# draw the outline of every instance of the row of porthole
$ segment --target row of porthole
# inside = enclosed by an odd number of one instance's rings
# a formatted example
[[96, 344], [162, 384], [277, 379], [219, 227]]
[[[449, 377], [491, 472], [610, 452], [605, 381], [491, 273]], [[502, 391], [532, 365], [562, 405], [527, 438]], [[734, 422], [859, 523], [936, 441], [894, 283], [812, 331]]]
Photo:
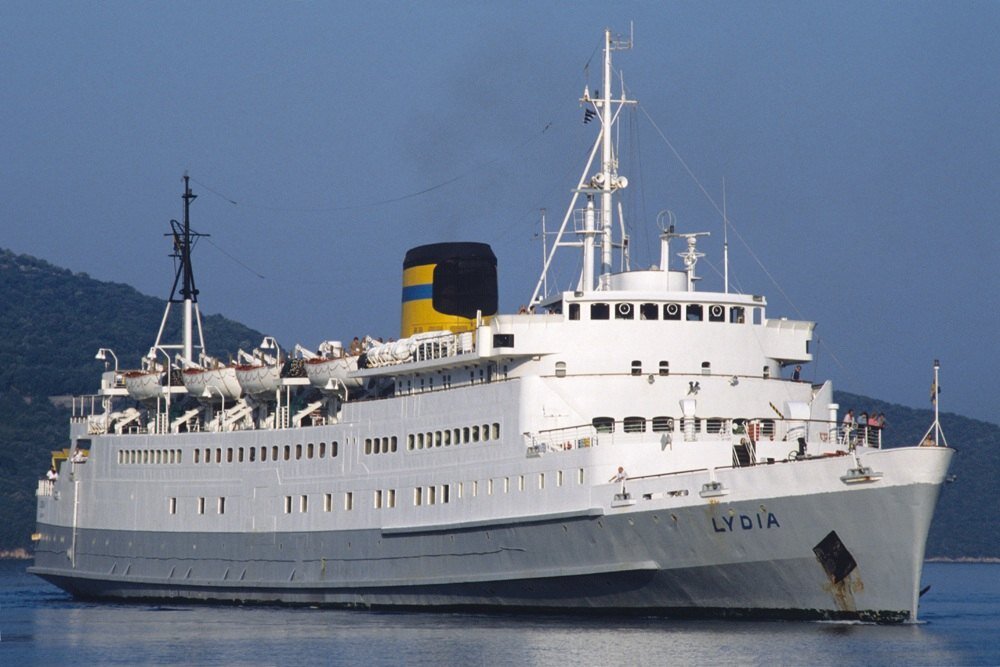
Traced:
[[[614, 303], [614, 319], [623, 320], [634, 320], [637, 314], [639, 320], [660, 320], [671, 320], [702, 321], [705, 317], [706, 306], [702, 304], [686, 304], [670, 303], [662, 305], [662, 311], [659, 303], [639, 303], [638, 307], [628, 302]], [[590, 320], [611, 320], [612, 304], [601, 302], [590, 304]], [[726, 322], [727, 307], [720, 304], [707, 305], [708, 322]], [[742, 323], [746, 321], [745, 308], [740, 306], [728, 307], [729, 323]], [[569, 303], [568, 314], [570, 320], [580, 320], [580, 303]]]
[[[413, 506], [444, 504], [451, 502], [453, 486], [459, 499], [464, 498], [465, 484], [461, 482], [454, 485], [447, 484], [413, 488]], [[308, 513], [310, 505], [310, 497], [307, 493], [296, 497], [289, 495], [283, 497], [283, 512], [290, 515], [296, 507], [299, 513]], [[393, 508], [396, 506], [396, 489], [379, 489], [373, 491], [373, 509]], [[511, 477], [487, 479], [485, 492], [488, 497], [501, 492], [506, 493], [511, 492]], [[323, 496], [323, 512], [334, 512], [334, 494], [326, 492]], [[343, 492], [343, 510], [349, 511], [354, 509], [354, 492]], [[469, 483], [469, 497], [479, 497], [479, 480], [474, 480]], [[177, 497], [168, 497], [168, 513], [172, 515], [177, 513]], [[206, 497], [198, 497], [197, 502], [197, 514], [206, 514]], [[217, 514], [226, 514], [226, 497], [218, 497], [217, 502]], [[546, 473], [540, 471], [537, 475], [538, 490], [546, 489]], [[523, 492], [526, 488], [526, 475], [520, 475], [516, 478], [517, 490]], [[560, 470], [555, 472], [555, 486], [561, 488], [564, 484], [564, 472]], [[584, 468], [579, 468], [577, 472], [577, 482], [582, 485], [585, 480]]]
[[491, 424], [476, 425], [426, 432], [409, 434], [407, 440], [407, 446], [409, 450], [430, 448], [479, 442], [496, 441], [500, 439], [500, 424], [495, 422]]
[[[652, 432], [673, 432], [675, 428], [675, 418], [667, 416], [659, 416], [649, 419], [639, 416], [629, 416], [618, 422], [611, 417], [595, 417], [592, 421], [592, 425], [598, 433], [614, 433], [617, 424], [621, 423], [622, 431], [626, 433], [645, 433], [649, 421]], [[727, 432], [727, 422], [732, 421], [721, 418], [693, 418], [695, 432], [701, 432], [717, 434]], [[770, 419], [760, 420], [760, 433], [764, 436], [773, 436], [775, 432], [775, 421]], [[684, 432], [688, 424], [687, 418], [682, 417], [677, 419], [678, 431]]]

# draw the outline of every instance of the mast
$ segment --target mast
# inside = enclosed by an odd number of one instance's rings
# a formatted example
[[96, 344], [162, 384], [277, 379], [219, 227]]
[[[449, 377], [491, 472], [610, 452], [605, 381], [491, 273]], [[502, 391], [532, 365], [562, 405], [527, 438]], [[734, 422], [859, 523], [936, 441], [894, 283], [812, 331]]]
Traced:
[[[184, 185], [184, 208], [183, 223], [174, 219], [170, 219], [171, 231], [167, 236], [171, 236], [173, 241], [173, 251], [170, 256], [175, 259], [176, 270], [171, 292], [154, 348], [164, 349], [178, 349], [185, 362], [194, 363], [194, 331], [197, 326], [198, 348], [204, 353], [204, 344], [200, 313], [197, 303], [198, 290], [195, 283], [191, 254], [194, 238], [209, 235], [191, 231], [190, 220], [190, 205], [198, 197], [191, 191], [189, 175], [185, 172], [183, 177]], [[180, 344], [163, 344], [163, 337], [172, 304], [182, 304], [183, 324]]]
[[[593, 97], [586, 85], [580, 102], [585, 106], [584, 123], [598, 117], [601, 128], [561, 225], [543, 263], [542, 271], [530, 301], [533, 306], [540, 303], [547, 294], [547, 275], [555, 255], [560, 248], [573, 247], [582, 250], [582, 268], [576, 289], [583, 292], [608, 289], [612, 270], [614, 193], [628, 185], [627, 178], [618, 175], [613, 145], [613, 129], [623, 105], [636, 103], [627, 99], [623, 88], [619, 99], [612, 99], [612, 76], [611, 51], [632, 48], [632, 38], [624, 39], [613, 38], [610, 28], [604, 34], [603, 94], [596, 90]], [[574, 222], [573, 232], [579, 240], [575, 241], [563, 240], [571, 218]], [[582, 208], [576, 208], [580, 195], [586, 196], [586, 205]], [[591, 169], [600, 153], [600, 164], [595, 174]], [[623, 236], [621, 248], [626, 253], [627, 244]], [[601, 249], [600, 258], [596, 257], [598, 242]]]

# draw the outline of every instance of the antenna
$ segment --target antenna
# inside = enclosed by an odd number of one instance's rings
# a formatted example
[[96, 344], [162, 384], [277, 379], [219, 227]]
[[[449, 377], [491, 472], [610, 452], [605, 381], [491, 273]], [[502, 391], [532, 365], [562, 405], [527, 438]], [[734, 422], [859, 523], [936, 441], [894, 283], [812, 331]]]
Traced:
[[728, 248], [728, 220], [726, 210], [726, 186], [725, 177], [723, 177], [722, 183], [723, 205], [724, 239], [724, 293], [729, 294], [729, 271]]

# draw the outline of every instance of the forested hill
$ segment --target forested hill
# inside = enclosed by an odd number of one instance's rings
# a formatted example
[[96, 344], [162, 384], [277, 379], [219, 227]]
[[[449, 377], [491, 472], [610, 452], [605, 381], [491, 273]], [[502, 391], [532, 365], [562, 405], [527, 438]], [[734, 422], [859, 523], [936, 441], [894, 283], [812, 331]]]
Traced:
[[[36, 481], [48, 467], [50, 451], [67, 445], [69, 411], [59, 396], [93, 393], [97, 388], [103, 365], [93, 357], [101, 346], [115, 350], [123, 368], [134, 367], [153, 344], [165, 305], [164, 300], [146, 296], [125, 285], [101, 282], [51, 265], [43, 261], [0, 249], [0, 452], [0, 551], [29, 547], [34, 525]], [[1000, 497], [994, 491], [994, 477], [1000, 470], [1000, 426], [947, 413], [941, 417], [948, 443], [957, 450], [951, 470], [955, 480], [944, 487], [927, 548], [928, 557], [1000, 557]], [[887, 416], [886, 445], [917, 444], [933, 421], [932, 410], [909, 408], [858, 395], [835, 392], [841, 410], [882, 412]], [[219, 316], [204, 317], [204, 332], [210, 353], [224, 359], [241, 347], [248, 350], [258, 344], [263, 335]]]
[[[67, 446], [69, 410], [55, 397], [96, 393], [104, 363], [94, 358], [99, 348], [110, 348], [117, 355], [121, 368], [137, 368], [141, 357], [153, 346], [166, 304], [165, 300], [144, 295], [127, 285], [103, 282], [56, 267], [42, 260], [0, 249], [0, 452], [0, 551], [29, 546], [33, 530], [36, 480], [48, 467], [51, 450]], [[240, 348], [249, 350], [260, 343], [262, 334], [218, 315], [203, 317], [203, 330], [209, 353], [225, 360]], [[171, 315], [175, 330], [167, 338], [176, 343], [180, 324], [179, 309], [174, 308]]]

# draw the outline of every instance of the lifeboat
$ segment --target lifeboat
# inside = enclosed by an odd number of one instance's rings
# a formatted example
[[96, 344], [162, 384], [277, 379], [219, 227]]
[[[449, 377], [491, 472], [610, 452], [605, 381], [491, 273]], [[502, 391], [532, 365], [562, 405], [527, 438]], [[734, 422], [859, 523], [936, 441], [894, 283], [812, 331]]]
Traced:
[[235, 376], [239, 385], [245, 393], [258, 398], [272, 398], [281, 384], [281, 366], [275, 364], [245, 365], [235, 365]]
[[162, 395], [164, 372], [157, 370], [148, 371], [144, 370], [134, 370], [124, 372], [125, 387], [130, 397], [135, 400], [143, 402], [153, 400]]
[[[221, 366], [217, 368], [206, 369], [202, 368], [189, 368], [184, 370], [182, 377], [183, 383], [190, 394], [198, 398], [211, 401], [220, 399], [229, 400], [236, 400], [241, 396], [243, 389], [237, 377], [237, 369], [233, 366]], [[205, 396], [207, 390], [209, 395]]]
[[360, 388], [362, 384], [362, 379], [348, 377], [350, 373], [358, 369], [358, 356], [341, 356], [339, 357], [316, 357], [305, 360], [305, 372], [312, 386], [324, 390], [331, 386], [335, 387], [339, 384], [348, 388]]

